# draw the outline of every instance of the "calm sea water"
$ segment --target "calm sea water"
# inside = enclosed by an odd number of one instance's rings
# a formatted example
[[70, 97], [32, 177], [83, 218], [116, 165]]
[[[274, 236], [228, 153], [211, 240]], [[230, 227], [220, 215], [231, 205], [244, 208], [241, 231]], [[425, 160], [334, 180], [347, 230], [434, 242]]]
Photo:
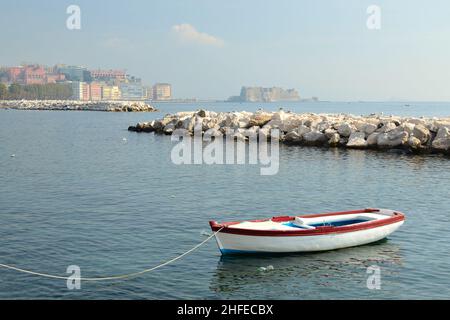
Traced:
[[[260, 298], [264, 299], [419, 298], [450, 298], [450, 159], [442, 156], [417, 156], [354, 150], [338, 150], [281, 146], [279, 174], [272, 176], [261, 176], [257, 165], [201, 166], [176, 166], [170, 162], [171, 137], [127, 132], [128, 125], [159, 117], [168, 112], [196, 109], [200, 104], [160, 104], [161, 113], [144, 114], [73, 112], [0, 111], [0, 262], [40, 272], [64, 275], [68, 265], [80, 265], [82, 276], [94, 277], [134, 272], [156, 265], [185, 251], [205, 239], [209, 219], [233, 220], [370, 207], [383, 207], [396, 209], [407, 213], [407, 220], [403, 227], [384, 241], [371, 245], [322, 253], [267, 256], [239, 256], [222, 258], [213, 240], [193, 254], [154, 272], [127, 281], [94, 283], [83, 282], [81, 290], [67, 290], [65, 280], [49, 280], [0, 268], [0, 298], [103, 299], [203, 299]], [[410, 103], [409, 108], [402, 103], [300, 103], [282, 105], [294, 111], [373, 113], [434, 116], [450, 116], [450, 103]], [[282, 104], [238, 104], [212, 103], [202, 107], [214, 110], [254, 110], [260, 107], [275, 110]], [[370, 290], [366, 288], [367, 267], [372, 265], [381, 267], [381, 290]], [[259, 267], [274, 266], [271, 272], [260, 272]]]

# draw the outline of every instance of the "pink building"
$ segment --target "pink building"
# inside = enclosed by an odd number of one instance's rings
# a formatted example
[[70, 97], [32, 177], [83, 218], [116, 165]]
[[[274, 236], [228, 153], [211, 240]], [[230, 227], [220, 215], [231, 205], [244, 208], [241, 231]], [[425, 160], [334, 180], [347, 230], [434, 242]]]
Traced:
[[27, 65], [23, 66], [12, 67], [6, 68], [8, 80], [8, 82], [28, 85], [33, 84], [44, 84], [60, 82], [66, 80], [64, 74], [55, 73], [51, 69], [47, 69], [41, 66], [37, 65]]
[[94, 101], [98, 101], [102, 99], [102, 86], [100, 83], [96, 83], [94, 82], [89, 85], [90, 99], [90, 100]]
[[52, 83], [60, 82], [65, 81], [65, 75], [63, 74], [47, 74], [46, 77], [45, 81], [47, 84]]
[[22, 66], [18, 66], [20, 67], [11, 67], [7, 68], [7, 72], [9, 80], [12, 83], [16, 83], [23, 82], [22, 78], [24, 69]]
[[39, 66], [26, 66], [24, 70], [24, 74], [23, 78], [24, 82], [26, 85], [35, 84], [45, 84], [46, 82], [46, 71], [43, 67]]

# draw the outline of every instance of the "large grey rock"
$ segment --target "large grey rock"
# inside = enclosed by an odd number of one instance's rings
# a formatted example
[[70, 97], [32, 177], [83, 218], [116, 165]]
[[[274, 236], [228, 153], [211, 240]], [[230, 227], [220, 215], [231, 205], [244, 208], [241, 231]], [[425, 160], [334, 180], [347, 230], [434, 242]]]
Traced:
[[303, 139], [306, 144], [314, 145], [318, 145], [322, 144], [328, 140], [324, 134], [318, 131], [312, 131], [307, 133], [306, 132], [303, 136]]
[[406, 143], [409, 137], [408, 133], [404, 131], [400, 132], [392, 131], [393, 132], [383, 133], [379, 134], [377, 138], [377, 145], [382, 148], [391, 148], [398, 147]]
[[340, 143], [341, 138], [340, 137], [338, 133], [333, 133], [329, 138], [328, 142], [329, 146], [330, 146], [334, 147], [339, 145]]
[[450, 133], [449, 129], [445, 127], [441, 127], [438, 131], [438, 132], [435, 138], [432, 143], [432, 148], [438, 151], [450, 151]]
[[237, 133], [238, 132], [247, 137], [252, 138], [257, 138], [258, 134], [258, 133], [260, 129], [258, 126], [256, 126], [246, 129], [241, 128], [237, 129]]
[[288, 132], [293, 130], [294, 128], [289, 129], [288, 127], [291, 127], [289, 119], [290, 118], [290, 114], [286, 113], [282, 110], [278, 111], [273, 114], [271, 119], [267, 124], [273, 127], [279, 128], [282, 131]]
[[196, 119], [195, 117], [191, 116], [192, 117], [188, 117], [183, 120], [183, 124], [182, 127], [188, 131], [191, 132], [193, 131]]
[[408, 144], [411, 149], [416, 150], [420, 149], [422, 144], [421, 140], [413, 136], [410, 136], [408, 140]]
[[397, 125], [393, 122], [388, 122], [386, 123], [382, 123], [376, 131], [382, 133], [386, 133], [396, 129], [397, 127]]
[[302, 140], [303, 139], [301, 135], [300, 135], [295, 131], [291, 131], [284, 136], [284, 140], [285, 142], [293, 144], [300, 143]]
[[212, 129], [209, 129], [205, 132], [203, 138], [204, 136], [205, 141], [211, 140], [212, 137], [223, 138], [223, 134], [219, 129], [215, 128], [210, 128]]
[[430, 139], [431, 135], [430, 131], [425, 126], [421, 125], [416, 125], [413, 130], [412, 133], [413, 136], [420, 140], [421, 144], [425, 144]]
[[257, 126], [262, 127], [268, 123], [272, 118], [272, 114], [264, 112], [256, 112], [250, 119], [248, 125], [250, 127]]
[[326, 121], [321, 121], [323, 122], [318, 123], [316, 127], [317, 130], [323, 132], [324, 132], [324, 131], [329, 129], [331, 125], [330, 123]]
[[351, 132], [355, 131], [355, 127], [348, 123], [345, 123], [338, 125], [337, 128], [336, 128], [340, 136], [344, 137], [348, 137], [353, 133]]
[[134, 131], [139, 132], [146, 132], [147, 129], [149, 133], [150, 132], [154, 130], [150, 123], [146, 122], [141, 122], [143, 123], [137, 123], [137, 124]]
[[427, 123], [425, 126], [429, 131], [437, 133], [440, 127], [434, 120], [433, 122]]
[[[327, 128], [329, 129], [324, 130], [324, 133], [328, 139], [331, 139], [336, 133], [337, 135], [337, 130], [331, 128]], [[339, 137], [339, 134], [338, 135]]]
[[198, 115], [200, 117], [206, 117], [206, 111], [202, 109], [198, 110], [200, 111], [197, 111], [196, 115]]
[[297, 129], [297, 133], [301, 136], [305, 135], [305, 134], [310, 132], [312, 131], [311, 128], [308, 127], [304, 125], [300, 125]]
[[290, 132], [298, 128], [302, 123], [301, 119], [290, 113], [285, 113], [285, 112], [281, 110], [273, 115], [272, 120], [267, 124], [278, 128], [283, 132]]
[[303, 123], [306, 126], [312, 129], [312, 130], [317, 129], [319, 131], [321, 130], [317, 128], [319, 127], [318, 126], [321, 121], [322, 122], [321, 120], [316, 117], [312, 117], [312, 118], [304, 120]]
[[153, 124], [153, 127], [155, 131], [159, 133], [162, 132], [162, 131], [165, 126], [161, 120], [155, 120]]
[[378, 141], [378, 135], [381, 133], [375, 132], [371, 134], [367, 137], [367, 143], [368, 147], [373, 147], [377, 145]]
[[224, 122], [226, 122], [221, 125], [222, 126], [233, 128], [238, 128], [240, 127], [240, 123], [239, 119], [236, 115], [232, 115], [232, 114], [227, 116]]
[[402, 130], [407, 132], [410, 135], [412, 135], [415, 127], [416, 125], [412, 123], [408, 122], [401, 124], [401, 126]]
[[175, 123], [173, 122], [168, 123], [165, 127], [164, 126], [163, 132], [168, 135], [171, 135], [175, 129]]
[[350, 136], [348, 142], [346, 146], [349, 148], [366, 148], [368, 145], [367, 141], [365, 139], [365, 133], [363, 132], [353, 132]]
[[364, 132], [366, 136], [368, 136], [377, 130], [377, 125], [371, 123], [367, 123], [362, 127], [362, 131]]
[[204, 117], [202, 121], [202, 130], [205, 131], [206, 131], [213, 128], [217, 125], [217, 119], [206, 117]]

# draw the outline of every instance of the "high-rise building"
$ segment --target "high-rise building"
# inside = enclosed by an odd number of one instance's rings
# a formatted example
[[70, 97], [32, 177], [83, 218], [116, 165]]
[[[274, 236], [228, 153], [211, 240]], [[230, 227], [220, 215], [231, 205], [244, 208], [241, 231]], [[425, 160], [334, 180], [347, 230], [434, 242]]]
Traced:
[[153, 100], [160, 101], [166, 100], [170, 100], [172, 97], [172, 89], [170, 84], [166, 83], [158, 83], [153, 86]]

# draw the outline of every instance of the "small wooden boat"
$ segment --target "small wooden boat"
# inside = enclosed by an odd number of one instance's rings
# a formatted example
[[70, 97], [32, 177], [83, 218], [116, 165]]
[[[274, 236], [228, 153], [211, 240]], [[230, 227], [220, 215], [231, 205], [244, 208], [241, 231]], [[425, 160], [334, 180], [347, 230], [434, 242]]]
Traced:
[[275, 253], [323, 251], [363, 245], [381, 240], [395, 231], [404, 223], [405, 217], [403, 213], [386, 209], [364, 209], [359, 210], [296, 216], [278, 216], [270, 219], [219, 223], [215, 221], [209, 221], [212, 231], [217, 232], [215, 237], [219, 248], [222, 254], [239, 253]]

